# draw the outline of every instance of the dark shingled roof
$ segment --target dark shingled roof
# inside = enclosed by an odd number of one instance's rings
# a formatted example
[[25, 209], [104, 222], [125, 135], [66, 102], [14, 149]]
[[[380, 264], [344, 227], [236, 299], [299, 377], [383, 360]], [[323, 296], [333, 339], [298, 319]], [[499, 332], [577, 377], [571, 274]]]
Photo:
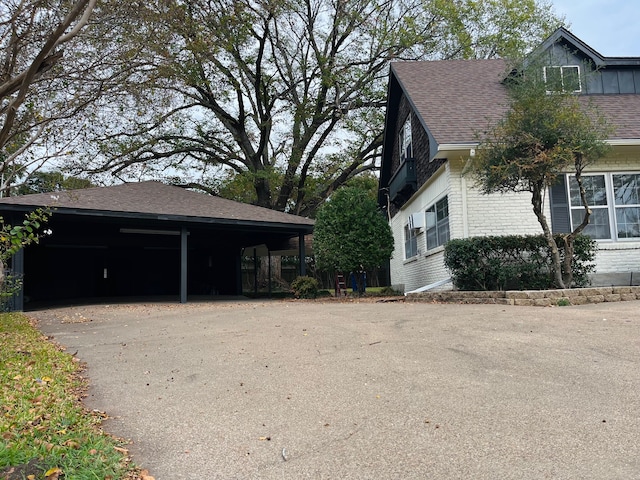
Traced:
[[156, 217], [161, 219], [184, 218], [194, 221], [205, 221], [209, 223], [251, 223], [278, 224], [298, 226], [313, 226], [314, 220], [273, 210], [187, 190], [179, 187], [169, 186], [156, 181], [147, 181], [139, 183], [129, 183], [108, 187], [100, 187], [69, 191], [18, 196], [0, 199], [0, 209], [6, 206], [25, 206], [29, 207], [46, 206], [54, 207], [61, 213], [71, 210], [75, 213], [106, 213], [114, 215], [125, 214], [132, 216]]
[[[438, 144], [463, 144], [476, 142], [476, 134], [502, 117], [507, 109], [508, 103], [506, 88], [501, 82], [507, 74], [507, 65], [501, 58], [491, 60], [454, 60], [392, 63], [391, 67], [392, 71], [425, 127], [431, 133]], [[584, 95], [579, 98], [584, 102], [591, 102], [609, 119], [615, 130], [610, 139], [640, 139], [640, 94], [605, 94], [603, 95]]]
[[475, 133], [492, 121], [499, 119], [505, 111], [508, 101], [505, 88], [500, 82], [505, 78], [506, 62], [499, 60], [462, 60], [407, 62], [398, 62], [391, 65], [392, 71], [424, 125], [439, 144], [466, 143], [475, 142]]

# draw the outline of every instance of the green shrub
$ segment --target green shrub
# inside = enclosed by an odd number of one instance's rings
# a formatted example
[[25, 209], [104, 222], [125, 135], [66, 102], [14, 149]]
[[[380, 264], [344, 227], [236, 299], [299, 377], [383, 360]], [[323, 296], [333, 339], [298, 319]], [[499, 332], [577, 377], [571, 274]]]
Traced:
[[379, 294], [379, 295], [384, 296], [396, 296], [403, 295], [402, 292], [398, 292], [400, 291], [394, 289], [390, 286], [385, 286], [380, 289]]
[[291, 284], [291, 288], [296, 298], [302, 298], [307, 299], [316, 298], [318, 295], [320, 287], [318, 281], [314, 278], [306, 276], [298, 276]]
[[[540, 236], [493, 236], [451, 240], [445, 246], [445, 265], [451, 273], [454, 285], [461, 290], [530, 290], [555, 288], [551, 270], [551, 257], [549, 248], [544, 237]], [[596, 245], [595, 241], [585, 236], [578, 236], [574, 244], [574, 255], [573, 264], [574, 286], [581, 287], [589, 284], [588, 274], [594, 270], [593, 261], [595, 257]], [[556, 239], [562, 259], [564, 257], [563, 243], [559, 235]]]

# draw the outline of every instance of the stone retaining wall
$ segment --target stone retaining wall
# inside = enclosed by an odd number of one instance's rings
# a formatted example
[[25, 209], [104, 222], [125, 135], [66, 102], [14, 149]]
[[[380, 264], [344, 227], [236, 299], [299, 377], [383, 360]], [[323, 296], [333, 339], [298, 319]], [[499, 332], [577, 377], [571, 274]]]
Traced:
[[406, 301], [415, 302], [433, 302], [479, 304], [495, 304], [533, 306], [549, 306], [580, 305], [590, 303], [595, 303], [640, 300], [640, 286], [616, 286], [614, 287], [602, 287], [570, 289], [523, 291], [456, 291], [411, 293], [406, 295]]

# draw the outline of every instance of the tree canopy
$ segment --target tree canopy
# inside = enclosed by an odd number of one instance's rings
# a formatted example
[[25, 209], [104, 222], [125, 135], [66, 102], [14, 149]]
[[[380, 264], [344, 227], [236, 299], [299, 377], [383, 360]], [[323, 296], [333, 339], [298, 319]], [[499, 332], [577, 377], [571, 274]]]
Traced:
[[108, 105], [100, 102], [92, 114], [92, 142], [84, 142], [84, 155], [77, 155], [76, 171], [108, 172], [122, 179], [153, 177], [219, 194], [214, 179], [225, 176], [246, 186], [243, 198], [264, 207], [310, 216], [342, 183], [375, 167], [381, 149], [388, 64], [394, 60], [461, 58], [484, 58], [524, 52], [561, 24], [547, 0], [399, 0], [349, 0], [337, 2], [326, 0], [280, 0], [264, 2], [245, 0], [190, 1], [167, 0], [127, 3], [126, 9], [135, 11], [128, 24], [121, 13], [110, 34], [121, 50], [112, 59], [131, 65], [129, 74]]
[[[552, 252], [553, 268], [556, 284], [560, 288], [571, 287], [572, 277], [573, 242], [588, 224], [591, 213], [582, 182], [582, 172], [587, 165], [605, 155], [610, 147], [605, 141], [612, 130], [604, 116], [592, 105], [571, 92], [549, 86], [542, 77], [542, 66], [539, 59], [529, 59], [526, 67], [521, 65], [514, 70], [515, 74], [506, 82], [510, 99], [509, 109], [498, 123], [481, 136], [476, 156], [472, 160], [472, 171], [483, 193], [508, 192], [530, 192], [532, 196], [532, 207]], [[564, 266], [560, 262], [560, 255], [544, 210], [544, 193], [557, 181], [558, 175], [572, 172], [578, 185], [584, 211], [584, 221], [570, 233], [563, 236], [565, 247]]]
[[[29, 2], [11, 0], [3, 2], [0, 8], [0, 191], [5, 194], [31, 172], [35, 171], [50, 159], [64, 155], [70, 141], [74, 136], [70, 129], [71, 118], [80, 111], [89, 99], [88, 88], [90, 75], [83, 75], [81, 64], [68, 58], [67, 49], [72, 51], [77, 48], [77, 38], [88, 23], [96, 4], [96, 0], [83, 0], [54, 2], [39, 0]], [[66, 132], [61, 132], [58, 127], [62, 124], [66, 125]], [[81, 77], [83, 82], [76, 82]]]
[[20, 195], [64, 191], [88, 188], [95, 186], [89, 180], [71, 176], [67, 176], [59, 171], [47, 171], [41, 170], [32, 173], [16, 190], [15, 194]]
[[315, 224], [313, 246], [317, 265], [320, 270], [345, 273], [376, 268], [386, 263], [390, 258], [393, 251], [393, 237], [387, 220], [379, 209], [375, 200], [367, 190], [356, 187], [342, 187], [335, 192], [328, 201], [319, 208]]

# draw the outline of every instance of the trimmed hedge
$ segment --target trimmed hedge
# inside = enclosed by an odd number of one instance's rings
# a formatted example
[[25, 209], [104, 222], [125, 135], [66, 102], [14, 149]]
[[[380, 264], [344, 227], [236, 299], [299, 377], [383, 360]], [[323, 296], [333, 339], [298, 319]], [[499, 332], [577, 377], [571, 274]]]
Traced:
[[[493, 236], [451, 240], [445, 245], [444, 258], [445, 265], [451, 273], [453, 283], [460, 290], [534, 290], [555, 288], [554, 280], [551, 271], [551, 254], [544, 236], [517, 236]], [[583, 287], [589, 284], [588, 274], [594, 270], [594, 262], [597, 246], [596, 242], [587, 236], [581, 235], [576, 238], [574, 245], [573, 276], [573, 287]], [[564, 242], [559, 234], [556, 239], [562, 260], [564, 257]]]

